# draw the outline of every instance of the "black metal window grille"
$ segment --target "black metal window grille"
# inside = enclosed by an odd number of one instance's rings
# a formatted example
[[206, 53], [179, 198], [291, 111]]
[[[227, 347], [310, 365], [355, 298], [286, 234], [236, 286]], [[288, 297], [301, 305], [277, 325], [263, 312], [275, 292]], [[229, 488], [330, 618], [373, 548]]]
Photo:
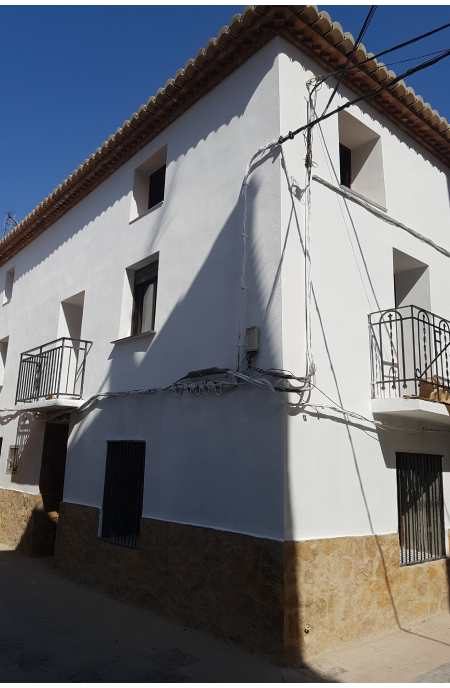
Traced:
[[442, 457], [433, 455], [404, 453], [397, 453], [397, 485], [399, 534], [400, 546], [400, 565], [409, 565], [444, 558], [446, 554], [443, 499], [442, 472]]
[[350, 149], [342, 144], [339, 144], [340, 171], [340, 183], [345, 186], [349, 188], [351, 187], [352, 175], [352, 167], [351, 162], [352, 154]]
[[154, 330], [156, 306], [157, 287], [158, 275], [158, 262], [157, 260], [144, 267], [135, 271], [134, 276], [132, 325], [131, 335], [134, 336]]
[[114, 544], [130, 547], [136, 547], [139, 533], [142, 514], [144, 476], [145, 466], [145, 441], [108, 441], [107, 448], [104, 493], [103, 498], [101, 532], [101, 537]]
[[149, 175], [149, 186], [148, 209], [150, 209], [160, 203], [164, 200], [165, 182], [166, 166], [164, 165]]
[[9, 449], [6, 467], [6, 473], [13, 476], [17, 473], [19, 454], [19, 447], [16, 445], [10, 445]]

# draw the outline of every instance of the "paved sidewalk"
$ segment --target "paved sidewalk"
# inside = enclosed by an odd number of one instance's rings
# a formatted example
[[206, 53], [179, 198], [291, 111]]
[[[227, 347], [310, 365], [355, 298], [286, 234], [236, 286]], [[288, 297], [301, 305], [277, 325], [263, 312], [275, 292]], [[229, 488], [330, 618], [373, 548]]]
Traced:
[[320, 655], [312, 664], [314, 668], [338, 682], [450, 682], [450, 613], [437, 616], [369, 641], [350, 644], [336, 651]]
[[24, 556], [0, 546], [0, 681], [5, 682], [107, 682], [295, 682], [328, 681], [337, 682], [450, 682], [450, 615], [443, 615], [370, 641], [350, 644], [338, 651], [321, 655], [305, 669], [286, 669], [275, 665], [266, 658], [245, 652], [235, 645], [160, 617], [152, 612], [113, 599], [99, 591], [66, 579], [53, 568], [51, 558], [37, 559]]
[[302, 682], [321, 680], [320, 676], [305, 670], [285, 670], [272, 664], [268, 659], [245, 652], [233, 644], [217, 639], [206, 633], [189, 629], [160, 617], [150, 611], [115, 600], [92, 588], [68, 580], [53, 569], [51, 558], [39, 559], [26, 557], [0, 547], [0, 681], [5, 682], [99, 682], [103, 681], [126, 682], [260, 682], [289, 681]]

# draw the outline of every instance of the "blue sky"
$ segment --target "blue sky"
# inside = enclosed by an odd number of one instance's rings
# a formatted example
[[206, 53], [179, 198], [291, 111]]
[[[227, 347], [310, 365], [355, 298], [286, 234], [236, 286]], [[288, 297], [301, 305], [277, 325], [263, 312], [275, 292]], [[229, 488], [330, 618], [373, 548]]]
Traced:
[[[26, 214], [146, 100], [236, 14], [243, 6], [95, 6], [0, 6], [0, 24], [2, 31], [0, 70], [1, 99], [0, 118], [0, 230], [7, 211], [12, 211], [19, 220]], [[374, 52], [450, 20], [450, 6], [380, 6], [364, 40], [367, 47]], [[412, 86], [442, 114], [450, 119], [449, 59], [409, 80]], [[368, 10], [368, 6], [318, 6], [325, 9], [349, 31], [356, 35]], [[450, 46], [450, 30], [439, 35], [394, 55], [393, 59], [403, 59]], [[413, 63], [392, 66], [398, 73]]]

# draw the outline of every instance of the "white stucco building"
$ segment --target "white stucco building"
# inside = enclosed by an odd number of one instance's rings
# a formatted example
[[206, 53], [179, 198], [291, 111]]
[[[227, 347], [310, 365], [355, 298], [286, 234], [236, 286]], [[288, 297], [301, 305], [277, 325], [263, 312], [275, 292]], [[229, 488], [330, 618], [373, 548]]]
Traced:
[[[0, 242], [0, 284], [5, 284], [0, 314], [1, 391], [0, 538], [36, 551], [52, 552], [56, 527], [56, 563], [73, 575], [250, 645], [297, 658], [449, 608], [447, 568], [450, 482], [450, 417], [447, 404], [450, 306], [446, 289], [450, 259], [448, 163], [450, 159], [450, 125], [402, 83], [331, 117], [312, 129], [310, 185], [306, 183], [304, 135], [275, 146], [280, 136], [307, 123], [308, 95], [314, 85], [315, 112], [322, 113], [336, 82], [318, 79], [344, 66], [353, 39], [313, 6], [250, 8], [211, 43], [58, 188]], [[338, 107], [394, 78], [360, 46], [352, 60], [365, 64], [344, 74], [331, 108]], [[300, 392], [282, 391], [290, 384]]]

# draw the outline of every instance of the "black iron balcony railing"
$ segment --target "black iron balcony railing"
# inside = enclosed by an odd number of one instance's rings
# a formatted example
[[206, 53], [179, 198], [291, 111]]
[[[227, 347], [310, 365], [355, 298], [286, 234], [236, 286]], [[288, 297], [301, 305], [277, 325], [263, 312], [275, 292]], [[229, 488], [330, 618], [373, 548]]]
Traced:
[[87, 354], [92, 342], [84, 340], [76, 340], [67, 337], [63, 337], [22, 353], [20, 360], [19, 373], [16, 394], [16, 402], [34, 402], [45, 399], [67, 398], [78, 399], [82, 398]]
[[372, 398], [405, 397], [413, 397], [450, 403], [450, 324], [448, 320], [415, 306], [405, 306], [369, 314], [369, 330], [370, 342]]

